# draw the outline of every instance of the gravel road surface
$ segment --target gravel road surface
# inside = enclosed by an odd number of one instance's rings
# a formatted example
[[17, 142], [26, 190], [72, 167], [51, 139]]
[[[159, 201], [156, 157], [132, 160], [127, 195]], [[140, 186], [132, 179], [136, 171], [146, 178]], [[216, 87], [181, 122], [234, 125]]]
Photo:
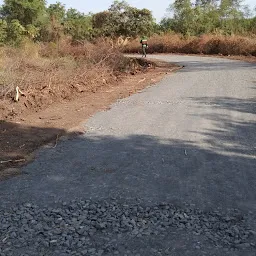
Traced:
[[0, 183], [0, 256], [32, 256], [107, 255], [148, 256], [152, 255], [193, 256], [207, 255], [212, 256], [256, 256], [256, 65], [242, 62], [217, 58], [186, 56], [161, 55], [151, 57], [184, 65], [182, 70], [167, 76], [159, 83], [137, 94], [114, 103], [110, 110], [98, 113], [85, 123], [87, 133], [72, 140], [61, 140], [55, 148], [46, 148], [39, 151], [35, 161], [22, 169], [24, 175], [10, 179]]

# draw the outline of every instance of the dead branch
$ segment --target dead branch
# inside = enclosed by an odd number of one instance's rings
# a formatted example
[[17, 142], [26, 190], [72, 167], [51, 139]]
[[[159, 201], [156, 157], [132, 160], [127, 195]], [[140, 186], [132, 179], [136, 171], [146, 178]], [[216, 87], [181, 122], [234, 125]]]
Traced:
[[56, 138], [55, 144], [53, 148], [56, 148], [58, 143], [59, 137], [59, 133]]
[[53, 121], [62, 119], [62, 117], [59, 117], [55, 116], [57, 117], [54, 116], [52, 117], [39, 117], [39, 119], [44, 120], [48, 120]]
[[25, 159], [18, 159], [16, 160], [10, 160], [0, 161], [0, 164], [11, 163], [15, 163], [24, 162], [27, 160]]
[[117, 54], [111, 50], [113, 49], [110, 49], [108, 53], [107, 53], [105, 57], [102, 58], [99, 62], [95, 63], [95, 66], [98, 66], [103, 62], [110, 58], [112, 56]]
[[139, 83], [143, 82], [147, 79], [145, 78], [144, 78], [137, 83]]
[[16, 95], [14, 100], [16, 101], [14, 102], [18, 102], [19, 100], [20, 95], [24, 96], [25, 95], [20, 89], [18, 85], [16, 88]]

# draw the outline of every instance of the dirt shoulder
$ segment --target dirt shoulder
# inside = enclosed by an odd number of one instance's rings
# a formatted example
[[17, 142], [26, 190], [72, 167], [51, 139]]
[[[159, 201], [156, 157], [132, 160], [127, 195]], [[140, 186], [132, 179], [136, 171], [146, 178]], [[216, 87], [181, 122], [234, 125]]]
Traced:
[[[171, 73], [181, 68], [172, 64], [160, 62], [154, 62], [148, 61], [148, 67], [134, 73], [130, 73], [119, 77], [118, 81], [106, 84], [95, 91], [86, 92], [82, 92], [72, 100], [63, 100], [55, 104], [53, 103], [48, 107], [41, 109], [28, 109], [13, 116], [10, 116], [0, 121], [0, 181], [14, 175], [20, 174], [19, 168], [33, 159], [33, 152], [44, 145], [51, 147], [56, 147], [60, 139], [64, 136], [69, 138], [85, 132], [80, 124], [85, 121], [96, 112], [106, 110], [117, 100], [123, 98], [127, 97], [161, 80], [166, 74]], [[16, 103], [13, 103], [14, 108]]]

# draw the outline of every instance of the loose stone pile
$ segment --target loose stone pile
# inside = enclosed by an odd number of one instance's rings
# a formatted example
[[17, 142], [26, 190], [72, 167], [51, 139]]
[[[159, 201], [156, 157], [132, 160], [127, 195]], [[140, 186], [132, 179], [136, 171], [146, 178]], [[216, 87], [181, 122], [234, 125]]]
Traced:
[[[179, 229], [184, 230], [192, 235], [197, 236], [204, 235], [213, 245], [229, 249], [234, 248], [241, 249], [245, 248], [255, 250], [256, 232], [247, 224], [245, 219], [239, 212], [234, 210], [224, 214], [218, 210], [210, 212], [203, 212], [191, 206], [178, 207], [165, 203], [147, 207], [139, 203], [129, 203], [125, 204], [115, 200], [94, 202], [96, 201], [87, 200], [87, 201], [58, 202], [54, 208], [50, 207], [43, 208], [29, 203], [20, 205], [10, 209], [0, 211], [0, 256], [19, 255], [54, 255], [58, 256], [65, 255], [121, 255], [119, 252], [118, 244], [112, 243], [112, 238], [125, 235], [127, 239], [134, 237], [141, 237], [148, 236]], [[134, 255], [130, 249], [126, 255]]]

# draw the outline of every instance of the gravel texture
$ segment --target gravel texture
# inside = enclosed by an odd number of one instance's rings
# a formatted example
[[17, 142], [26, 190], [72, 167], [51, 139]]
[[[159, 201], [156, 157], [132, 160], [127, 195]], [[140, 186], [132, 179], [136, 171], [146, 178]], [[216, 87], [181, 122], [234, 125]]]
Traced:
[[[151, 206], [142, 206], [139, 202], [135, 203], [121, 203], [117, 200], [112, 199], [107, 201], [96, 202], [91, 200], [66, 202], [57, 202], [55, 208], [42, 208], [30, 203], [26, 203], [7, 210], [0, 211], [0, 256], [23, 255], [70, 255], [136, 255], [137, 250], [123, 248], [117, 239], [122, 237], [126, 240], [156, 235], [173, 230], [184, 230], [194, 236], [205, 236], [210, 243], [217, 247], [229, 250], [236, 250], [249, 249], [256, 250], [255, 240], [256, 240], [255, 231], [250, 229], [241, 213], [235, 210], [231, 210], [225, 214], [218, 210], [210, 212], [204, 212], [189, 205], [179, 208], [167, 203], [163, 203]], [[195, 245], [195, 249], [200, 249], [200, 245]], [[161, 247], [157, 251], [161, 253]], [[22, 250], [26, 253], [21, 254]]]
[[156, 256], [160, 255], [183, 256], [255, 256], [256, 206], [256, 101], [255, 97], [256, 65], [242, 62], [222, 59], [190, 56], [161, 56], [154, 57], [184, 65], [182, 70], [163, 79], [160, 83], [128, 98], [120, 100], [112, 106], [110, 110], [98, 113], [85, 123], [87, 133], [72, 140], [59, 140], [56, 146], [40, 150], [35, 160], [21, 170], [23, 175], [0, 183], [0, 255], [35, 256], [105, 255]]

